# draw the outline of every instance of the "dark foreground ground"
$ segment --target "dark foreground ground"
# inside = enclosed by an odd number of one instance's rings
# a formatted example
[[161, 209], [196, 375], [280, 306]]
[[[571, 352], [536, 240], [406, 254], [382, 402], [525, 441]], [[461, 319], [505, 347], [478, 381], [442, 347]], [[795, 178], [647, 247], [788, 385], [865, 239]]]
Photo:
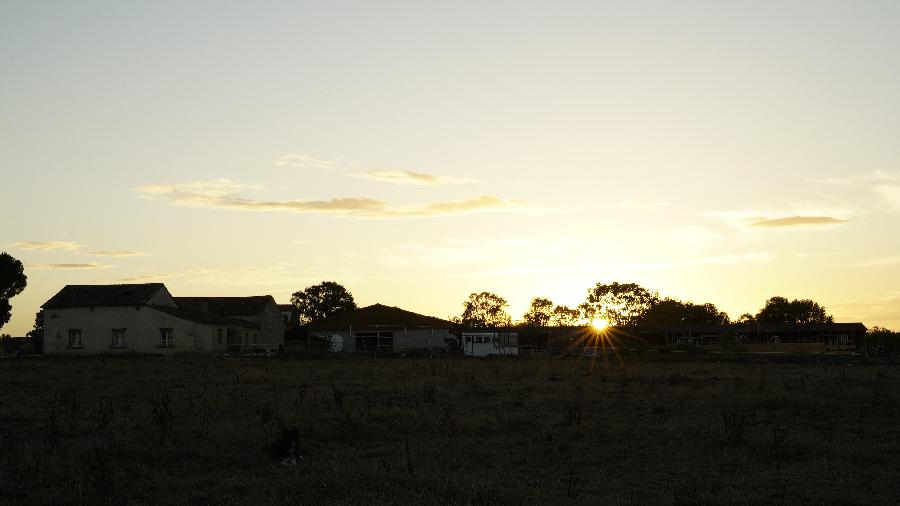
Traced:
[[[17, 359], [0, 362], [0, 502], [153, 504], [290, 503], [540, 504], [557, 503], [671, 504], [678, 503], [898, 503], [900, 495], [900, 371], [888, 365], [800, 364], [756, 357], [737, 359], [670, 355], [649, 359], [634, 355], [604, 363], [603, 358], [532, 359], [248, 359], [200, 357], [157, 358]], [[299, 461], [285, 466], [269, 449], [285, 428], [299, 428]]]

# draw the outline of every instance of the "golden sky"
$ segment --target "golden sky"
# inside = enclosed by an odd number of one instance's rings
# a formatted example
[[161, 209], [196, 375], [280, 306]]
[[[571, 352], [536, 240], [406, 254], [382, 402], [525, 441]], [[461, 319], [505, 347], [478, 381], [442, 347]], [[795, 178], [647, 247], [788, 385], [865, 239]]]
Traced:
[[442, 317], [460, 314], [462, 301], [473, 291], [494, 291], [510, 301], [510, 313], [518, 319], [534, 295], [576, 306], [595, 282], [637, 282], [666, 296], [716, 304], [733, 317], [758, 310], [770, 295], [816, 299], [840, 320], [900, 328], [900, 36], [898, 2], [420, 2], [147, 3], [139, 4], [6, 2], [0, 10], [0, 172], [0, 248], [25, 262], [29, 288], [13, 300], [13, 320], [1, 331], [19, 335], [30, 329], [37, 308], [65, 284], [163, 281], [176, 296], [271, 294], [286, 303], [292, 292], [327, 279], [341, 282], [365, 305], [379, 302]]

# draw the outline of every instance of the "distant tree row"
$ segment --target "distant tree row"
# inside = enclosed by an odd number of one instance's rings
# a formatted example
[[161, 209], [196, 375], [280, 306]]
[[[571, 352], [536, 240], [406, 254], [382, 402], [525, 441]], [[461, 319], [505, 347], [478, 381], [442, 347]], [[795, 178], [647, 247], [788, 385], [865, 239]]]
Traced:
[[[599, 283], [587, 290], [585, 301], [575, 308], [556, 304], [548, 298], [534, 297], [522, 318], [525, 326], [569, 326], [588, 323], [600, 318], [612, 326], [663, 326], [683, 324], [724, 324], [732, 322], [728, 315], [709, 302], [699, 304], [668, 297], [660, 298], [659, 294], [634, 283]], [[294, 309], [293, 322], [302, 324], [357, 308], [352, 295], [344, 286], [332, 281], [326, 281], [293, 294], [291, 300]], [[833, 318], [821, 304], [809, 299], [789, 299], [778, 296], [768, 299], [756, 314], [747, 313], [740, 316], [734, 323], [781, 323], [788, 324], [833, 323]], [[508, 303], [503, 297], [491, 292], [473, 292], [463, 303], [463, 313], [450, 319], [459, 325], [475, 328], [498, 327], [512, 325], [512, 319], [507, 311]]]
[[[598, 283], [587, 291], [586, 300], [575, 308], [556, 304], [548, 298], [534, 297], [523, 317], [523, 324], [527, 326], [567, 326], [586, 323], [600, 319], [612, 325], [625, 326], [663, 326], [681, 324], [724, 324], [732, 322], [728, 315], [709, 302], [700, 304], [681, 301], [670, 297], [660, 298], [659, 294], [634, 283], [622, 283], [614, 282], [609, 284]], [[833, 319], [820, 304], [809, 299], [789, 300], [783, 297], [771, 297], [755, 315], [743, 314], [735, 323], [783, 323], [787, 324], [832, 323]], [[468, 327], [491, 327], [511, 324], [511, 318], [506, 311], [507, 301], [498, 295], [490, 292], [471, 293], [463, 305], [463, 312], [461, 316], [454, 318], [455, 322]]]

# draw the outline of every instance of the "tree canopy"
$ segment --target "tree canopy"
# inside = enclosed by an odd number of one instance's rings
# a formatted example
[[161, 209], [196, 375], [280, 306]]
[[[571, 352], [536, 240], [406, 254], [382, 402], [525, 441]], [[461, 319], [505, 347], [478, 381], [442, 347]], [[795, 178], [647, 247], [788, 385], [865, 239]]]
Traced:
[[683, 324], [726, 324], [730, 322], [727, 313], [720, 311], [713, 303], [696, 304], [689, 302], [683, 302], [669, 297], [655, 302], [645, 313], [639, 322], [643, 325], [654, 326], [661, 326]]
[[589, 321], [598, 318], [605, 319], [611, 325], [631, 326], [640, 323], [643, 316], [659, 299], [658, 294], [650, 291], [634, 283], [622, 283], [614, 282], [610, 284], [598, 283], [588, 290], [585, 302], [579, 305], [582, 317]]
[[296, 309], [295, 320], [303, 324], [339, 313], [355, 309], [357, 306], [351, 293], [343, 286], [336, 282], [330, 281], [325, 281], [292, 294], [291, 303]]
[[511, 319], [505, 310], [508, 304], [506, 300], [496, 294], [489, 292], [481, 292], [479, 293], [472, 293], [463, 304], [464, 310], [461, 316], [458, 320], [462, 325], [470, 327], [481, 328], [502, 326], [510, 323]]
[[541, 327], [549, 325], [554, 313], [554, 304], [551, 300], [544, 298], [536, 297], [532, 299], [529, 310], [523, 315], [524, 323], [529, 326]]
[[581, 317], [579, 309], [570, 307], [563, 305], [557, 305], [553, 310], [551, 317], [551, 324], [554, 326], [573, 326], [577, 324]]
[[789, 300], [784, 297], [776, 296], [767, 300], [764, 306], [755, 317], [755, 321], [763, 323], [805, 324], [816, 323], [833, 323], [833, 317], [827, 313], [824, 307], [809, 299], [801, 299]]
[[24, 272], [23, 263], [4, 252], [0, 254], [0, 329], [11, 319], [11, 305], [9, 300], [23, 291], [27, 283], [27, 278]]

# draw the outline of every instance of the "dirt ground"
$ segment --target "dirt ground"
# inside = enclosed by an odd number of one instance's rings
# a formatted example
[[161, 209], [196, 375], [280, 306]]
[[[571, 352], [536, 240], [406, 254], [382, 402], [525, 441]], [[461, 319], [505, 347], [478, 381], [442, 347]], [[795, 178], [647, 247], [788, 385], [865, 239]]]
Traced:
[[24, 358], [0, 360], [0, 501], [8, 503], [253, 504], [618, 504], [737, 503], [898, 504], [900, 498], [900, 372], [894, 366], [783, 360], [762, 357], [666, 356], [643, 353], [618, 357], [483, 359], [441, 358], [354, 359], [183, 357]]

